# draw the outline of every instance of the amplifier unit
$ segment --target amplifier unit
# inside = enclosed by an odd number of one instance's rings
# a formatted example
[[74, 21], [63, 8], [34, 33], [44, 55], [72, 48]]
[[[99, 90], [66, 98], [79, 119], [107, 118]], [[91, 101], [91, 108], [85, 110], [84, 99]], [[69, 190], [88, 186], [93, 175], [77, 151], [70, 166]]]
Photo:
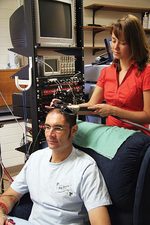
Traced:
[[37, 60], [38, 64], [39, 72], [40, 76], [44, 76], [59, 75], [64, 75], [68, 74], [72, 75], [75, 74], [75, 57], [73, 56], [38, 56]]

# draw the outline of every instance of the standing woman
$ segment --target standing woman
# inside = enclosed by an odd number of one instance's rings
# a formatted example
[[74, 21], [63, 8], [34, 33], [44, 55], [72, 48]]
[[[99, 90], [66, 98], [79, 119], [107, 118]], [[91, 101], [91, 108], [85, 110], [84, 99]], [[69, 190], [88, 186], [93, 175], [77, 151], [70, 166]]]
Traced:
[[[110, 66], [103, 69], [98, 79], [97, 84], [93, 93], [90, 99], [87, 103], [80, 104], [79, 106], [87, 106], [91, 109], [94, 109], [96, 114], [98, 114], [103, 117], [107, 117], [106, 124], [110, 126], [115, 126], [124, 127], [130, 129], [140, 129], [135, 126], [122, 121], [116, 117], [126, 120], [142, 125], [147, 128], [150, 123], [150, 64], [148, 64], [149, 58], [149, 48], [144, 30], [138, 18], [132, 15], [127, 15], [127, 16], [119, 20], [111, 26], [112, 49], [114, 61]], [[101, 103], [105, 100], [106, 104]]]

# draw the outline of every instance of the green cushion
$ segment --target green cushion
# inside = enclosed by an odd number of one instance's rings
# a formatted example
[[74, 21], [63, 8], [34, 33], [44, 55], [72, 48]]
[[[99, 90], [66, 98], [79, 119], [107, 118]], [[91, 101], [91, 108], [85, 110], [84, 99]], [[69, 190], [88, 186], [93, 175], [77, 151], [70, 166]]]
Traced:
[[97, 124], [89, 122], [78, 121], [78, 131], [75, 136], [73, 142], [75, 144], [86, 148], [90, 148], [94, 150], [100, 154], [110, 159], [112, 159], [115, 155], [117, 151], [117, 150], [124, 141], [130, 136], [137, 131], [127, 129], [118, 127], [116, 126], [106, 126], [101, 124]]

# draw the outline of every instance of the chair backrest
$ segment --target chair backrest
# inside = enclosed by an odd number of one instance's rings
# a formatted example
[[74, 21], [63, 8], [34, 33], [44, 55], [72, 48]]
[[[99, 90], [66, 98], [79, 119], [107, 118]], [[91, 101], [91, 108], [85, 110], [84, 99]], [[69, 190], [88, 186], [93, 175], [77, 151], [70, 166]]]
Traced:
[[[141, 132], [137, 132], [128, 138], [119, 148], [116, 154], [112, 160], [109, 159], [97, 153], [92, 149], [83, 148], [82, 146], [74, 146], [90, 155], [94, 158], [103, 175], [107, 185], [113, 204], [111, 208], [111, 219], [112, 225], [116, 224], [123, 225], [127, 224], [128, 225], [146, 225], [150, 224], [150, 222], [148, 224], [139, 223], [135, 217], [139, 212], [141, 208], [140, 205], [142, 200], [143, 207], [141, 214], [142, 220], [145, 213], [149, 221], [149, 216], [147, 211], [150, 207], [147, 209], [145, 209], [144, 202], [146, 196], [142, 196], [148, 192], [148, 188], [150, 191], [150, 171], [148, 168], [148, 162], [144, 162], [146, 158], [149, 151], [149, 159], [150, 157], [149, 147], [150, 145], [150, 136], [146, 135]], [[141, 199], [135, 199], [139, 197], [137, 192], [135, 196], [135, 192], [141, 191], [137, 189], [137, 181], [140, 189], [141, 185], [143, 186], [143, 190], [141, 194]], [[144, 183], [142, 183], [142, 175], [140, 175], [142, 168], [145, 175]], [[137, 223], [133, 224], [133, 216]], [[134, 209], [134, 205], [136, 203], [137, 207], [138, 208]], [[149, 205], [150, 201], [146, 204]]]
[[150, 205], [150, 147], [149, 147], [146, 152], [140, 168], [139, 174], [137, 182], [135, 197], [134, 209], [133, 214], [133, 225], [146, 225], [150, 224], [150, 211], [149, 213]]
[[3, 169], [1, 164], [2, 160], [1, 155], [1, 144], [0, 147], [0, 193], [2, 193], [3, 189], [2, 191], [3, 187], [2, 188], [3, 185], [2, 179], [3, 173]]

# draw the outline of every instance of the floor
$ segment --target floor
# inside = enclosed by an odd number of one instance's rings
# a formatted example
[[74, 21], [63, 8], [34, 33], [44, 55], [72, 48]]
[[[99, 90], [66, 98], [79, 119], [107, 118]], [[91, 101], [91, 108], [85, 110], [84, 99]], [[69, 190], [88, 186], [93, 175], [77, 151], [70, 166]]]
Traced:
[[[24, 165], [20, 165], [7, 168], [6, 169], [5, 174], [3, 169], [3, 171], [1, 171], [1, 164], [0, 167], [0, 194], [5, 190], [6, 190], [11, 183], [10, 178], [11, 176], [12, 178], [17, 175], [23, 166]], [[0, 107], [0, 127], [3, 127], [3, 125], [5, 121], [10, 121], [15, 119], [13, 118], [17, 119], [21, 119], [20, 117], [16, 117], [12, 115], [11, 114], [8, 109], [7, 107]], [[13, 107], [9, 106], [11, 110], [13, 109], [11, 108]], [[2, 176], [2, 180], [1, 178]]]
[[1, 193], [7, 189], [10, 185], [14, 178], [19, 172], [23, 166], [24, 165], [20, 165], [16, 166], [7, 168], [3, 168], [3, 171], [0, 171], [2, 178], [0, 184], [0, 193]]

